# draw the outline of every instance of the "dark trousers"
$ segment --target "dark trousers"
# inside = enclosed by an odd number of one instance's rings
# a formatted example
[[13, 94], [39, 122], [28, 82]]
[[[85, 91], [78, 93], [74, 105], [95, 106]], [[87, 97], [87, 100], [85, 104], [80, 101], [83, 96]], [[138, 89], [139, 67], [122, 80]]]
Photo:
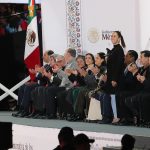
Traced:
[[46, 87], [44, 86], [40, 86], [38, 87], [37, 87], [33, 90], [31, 96], [32, 94], [32, 102], [33, 100], [32, 104], [35, 110], [36, 111], [40, 112], [44, 112], [45, 106], [45, 100], [44, 102], [45, 98], [44, 99], [45, 95], [45, 91]]
[[103, 117], [110, 117], [110, 119], [113, 115], [111, 104], [111, 98], [109, 94], [104, 93], [100, 93], [98, 97], [98, 101], [99, 99], [101, 103], [101, 113]]
[[57, 104], [56, 106], [57, 102], [56, 104], [57, 100], [56, 102], [57, 96], [61, 91], [65, 91], [65, 87], [59, 87], [53, 86], [51, 87], [46, 87], [45, 100], [46, 113], [47, 115], [56, 114], [57, 108]]
[[141, 97], [141, 119], [145, 122], [150, 122], [150, 93], [144, 93]]
[[20, 87], [18, 95], [19, 95], [18, 98], [18, 103], [19, 103], [21, 108], [22, 108], [26, 111], [28, 112], [29, 111], [29, 107], [31, 102], [31, 93], [34, 88], [38, 86], [40, 86], [36, 83], [28, 83], [30, 84], [25, 84], [21, 87]]
[[146, 106], [146, 104], [150, 104], [147, 100], [150, 99], [150, 97], [149, 99], [150, 94], [145, 92], [141, 92], [133, 96], [128, 98], [125, 100], [125, 104], [132, 113], [132, 117], [136, 116], [139, 120], [142, 120], [143, 116], [143, 113], [146, 109], [147, 108], [148, 113], [149, 111], [149, 106]]
[[24, 94], [25, 87], [26, 85], [25, 84], [21, 86], [18, 91], [18, 104], [20, 108], [21, 106], [21, 105]]
[[[74, 108], [75, 113], [76, 113], [82, 116], [83, 117], [88, 114], [88, 111], [90, 100], [88, 96], [88, 94], [90, 90], [91, 89], [83, 88], [85, 89], [81, 89], [78, 94]], [[86, 110], [86, 111], [83, 110], [87, 109]]]
[[117, 113], [118, 118], [130, 118], [132, 113], [125, 104], [125, 101], [127, 98], [132, 96], [135, 95], [136, 91], [119, 91], [116, 95], [116, 99]]
[[66, 114], [74, 114], [73, 106], [71, 102], [72, 101], [67, 100], [67, 95], [69, 99], [69, 97], [71, 97], [72, 90], [70, 89], [71, 90], [63, 91], [57, 94], [57, 101], [58, 111], [59, 115]]

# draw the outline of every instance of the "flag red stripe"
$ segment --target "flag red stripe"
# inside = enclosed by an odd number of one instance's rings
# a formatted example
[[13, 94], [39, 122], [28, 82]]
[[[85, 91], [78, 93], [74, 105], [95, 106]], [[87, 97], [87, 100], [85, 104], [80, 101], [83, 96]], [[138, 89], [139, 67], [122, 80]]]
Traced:
[[35, 1], [33, 0], [32, 1], [32, 5], [35, 5]]
[[[40, 51], [38, 46], [28, 57], [24, 60], [26, 65], [28, 69], [34, 69], [36, 64], [39, 65], [40, 63], [40, 56], [39, 58], [40, 54]], [[31, 74], [30, 73], [31, 79], [32, 81], [35, 77], [35, 75]]]

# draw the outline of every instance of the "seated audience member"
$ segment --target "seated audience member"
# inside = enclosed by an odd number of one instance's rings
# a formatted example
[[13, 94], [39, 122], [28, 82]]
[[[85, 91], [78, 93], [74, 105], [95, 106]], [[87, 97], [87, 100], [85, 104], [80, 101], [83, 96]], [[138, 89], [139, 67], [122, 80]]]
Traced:
[[[148, 62], [147, 61], [145, 56], [144, 58], [145, 52], [146, 51], [141, 52], [140, 60], [142, 65], [144, 66], [142, 68], [141, 66], [138, 70], [136, 64], [133, 63], [128, 66], [128, 72], [131, 72], [133, 74], [134, 80], [130, 80], [127, 82], [128, 84], [126, 92], [121, 92], [120, 99], [123, 99], [119, 101], [121, 102], [120, 105], [120, 111], [121, 120], [119, 121], [119, 125], [131, 125], [129, 124], [133, 125], [134, 123], [133, 119], [133, 115], [131, 109], [130, 110], [128, 106], [127, 108], [126, 102], [129, 101], [130, 98], [138, 93], [140, 93], [143, 89], [143, 85], [139, 82], [137, 78], [138, 74], [142, 74], [141, 75], [146, 73]], [[133, 82], [134, 81], [136, 82]]]
[[[38, 86], [44, 85], [48, 82], [46, 82], [46, 78], [44, 77], [42, 77], [42, 73], [43, 67], [39, 67], [39, 66], [36, 65], [35, 67], [35, 71], [34, 69], [30, 69], [30, 72], [36, 74], [36, 76], [37, 82], [28, 82], [19, 88], [18, 99], [19, 111], [16, 113], [11, 114], [16, 117], [19, 116], [17, 117], [22, 117], [30, 115], [29, 114], [29, 108], [31, 100], [31, 94], [32, 90], [36, 88]], [[50, 50], [51, 51], [46, 51], [43, 56], [43, 61], [46, 63], [49, 63], [49, 58], [51, 57], [48, 57], [54, 53], [54, 52]], [[47, 66], [47, 64], [44, 67], [45, 69]]]
[[[61, 81], [61, 79], [59, 79], [56, 73], [53, 73], [52, 67], [53, 69], [56, 65], [60, 67], [61, 69], [64, 65], [63, 63], [59, 63], [55, 61], [58, 59], [62, 59], [62, 62], [64, 58], [61, 56], [54, 54], [56, 55], [51, 56], [49, 70], [44, 70], [43, 75], [44, 73], [44, 75], [47, 79], [47, 84], [46, 86], [42, 86], [36, 87], [33, 91], [31, 95], [32, 95], [33, 106], [34, 108], [32, 113], [28, 116], [27, 116], [28, 118], [41, 119], [47, 118], [45, 110], [46, 110], [46, 104], [45, 99], [46, 93], [45, 93], [47, 88], [49, 87], [56, 86], [56, 87], [60, 85]], [[52, 107], [51, 111], [53, 112], [53, 108], [55, 111], [55, 107]], [[52, 79], [53, 77], [53, 81]]]
[[76, 98], [76, 96], [79, 90], [77, 90], [85, 85], [84, 78], [80, 73], [81, 70], [82, 72], [82, 69], [86, 69], [85, 61], [85, 57], [81, 55], [77, 55], [79, 56], [76, 59], [77, 65], [77, 69], [75, 70], [69, 69], [66, 71], [66, 75], [67, 74], [69, 79], [73, 84], [74, 86], [70, 89], [69, 90], [60, 92], [57, 96], [58, 111], [59, 115], [59, 119], [67, 119], [67, 116], [69, 116], [73, 114], [74, 112], [74, 110], [73, 110]]
[[[46, 69], [44, 69], [43, 74], [47, 79], [47, 85], [45, 86], [39, 86], [34, 89], [31, 94], [32, 99], [32, 103], [33, 111], [28, 117], [27, 115], [27, 118], [42, 119], [44, 119], [46, 117], [45, 112], [46, 105], [44, 100], [46, 88], [52, 86], [50, 87], [55, 86], [59, 86], [61, 82], [61, 81], [57, 76], [57, 75], [53, 73], [52, 68], [50, 65], [49, 67], [46, 71]], [[51, 81], [52, 75], [53, 77], [53, 81]]]
[[86, 96], [88, 92], [92, 89], [96, 88], [97, 84], [97, 82], [93, 73], [92, 74], [92, 69], [95, 65], [95, 61], [94, 57], [91, 53], [87, 53], [85, 57], [85, 62], [87, 67], [86, 71], [85, 69], [80, 70], [80, 75], [84, 77], [85, 84], [86, 84], [84, 88], [80, 88], [79, 86], [79, 92], [77, 96], [75, 101], [76, 101], [74, 106], [74, 110], [75, 114], [71, 116], [68, 120], [71, 121], [83, 120], [85, 117], [84, 108], [86, 107], [85, 102], [85, 94]]
[[135, 125], [140, 125], [141, 119], [142, 121], [142, 115], [141, 117], [142, 112], [141, 111], [141, 107], [143, 102], [142, 100], [142, 96], [144, 96], [149, 95], [150, 89], [150, 65], [149, 63], [150, 51], [149, 51], [146, 50], [141, 52], [140, 60], [142, 65], [144, 66], [142, 67], [141, 67], [136, 77], [137, 77], [137, 79], [141, 85], [141, 89], [140, 92], [137, 93], [133, 96], [126, 98], [125, 103], [126, 107], [128, 108], [131, 113], [132, 118], [134, 126]]
[[[142, 82], [145, 84], [145, 88], [147, 86], [145, 93], [144, 92], [141, 96], [141, 100], [140, 105], [141, 113], [140, 117], [141, 115], [140, 122], [142, 126], [145, 126], [150, 127], [149, 125], [150, 119], [150, 114], [149, 116], [150, 112], [150, 108], [149, 110], [150, 103], [150, 99], [149, 101], [150, 97], [150, 93], [148, 89], [149, 86], [149, 90], [150, 89], [149, 85], [150, 87], [150, 78], [146, 78], [148, 79], [144, 79], [146, 80]], [[150, 64], [150, 51], [149, 53], [149, 66]], [[148, 71], [150, 75], [150, 65], [149, 67], [149, 70]]]
[[[56, 109], [57, 108], [56, 103], [57, 95], [59, 95], [59, 93], [63, 91], [68, 90], [73, 87], [73, 83], [69, 80], [67, 74], [64, 72], [68, 69], [73, 69], [74, 71], [77, 67], [76, 60], [75, 61], [76, 54], [76, 50], [74, 49], [68, 48], [64, 56], [66, 64], [65, 69], [63, 70], [57, 65], [53, 68], [53, 72], [56, 73], [58, 78], [61, 79], [61, 82], [59, 86], [55, 86], [47, 87], [45, 90], [45, 97], [43, 97], [43, 101], [44, 100], [46, 104], [45, 103], [46, 109], [46, 115], [48, 119], [52, 119], [56, 118], [57, 114]], [[53, 81], [53, 77], [52, 76], [51, 81]]]
[[121, 142], [122, 147], [121, 150], [133, 150], [135, 142], [135, 138], [133, 136], [126, 134], [122, 137]]
[[60, 131], [58, 135], [59, 145], [55, 148], [53, 149], [56, 150], [75, 150], [74, 145], [74, 136], [73, 129], [69, 127], [63, 127]]
[[[90, 101], [91, 95], [92, 92], [93, 94], [93, 91], [97, 91], [98, 87], [99, 89], [98, 85], [100, 76], [104, 73], [104, 69], [105, 71], [106, 69], [105, 54], [100, 52], [101, 53], [97, 53], [97, 56], [96, 54], [94, 61], [95, 59], [95, 65], [92, 67], [91, 68], [88, 72], [85, 77], [86, 88], [80, 91], [78, 96], [77, 97], [77, 101], [75, 105], [75, 113], [76, 113], [75, 117], [72, 118], [72, 121], [74, 121], [82, 119], [82, 117], [87, 116], [89, 108]], [[80, 119], [80, 115], [82, 115], [82, 116]], [[82, 114], [81, 113], [82, 110]]]
[[[87, 104], [86, 109], [88, 113], [89, 109], [89, 105], [91, 101], [91, 98], [94, 98], [98, 100], [99, 101], [101, 101], [100, 106], [101, 106], [101, 110], [102, 110], [104, 106], [103, 107], [103, 102], [102, 95], [104, 95], [103, 91], [101, 90], [103, 85], [103, 81], [101, 79], [101, 75], [102, 77], [105, 73], [106, 74], [107, 71], [105, 57], [105, 53], [100, 52], [99, 54], [98, 52], [95, 58], [95, 62], [96, 66], [92, 69], [92, 71], [96, 76], [95, 75], [97, 82], [97, 87], [93, 90], [92, 90], [88, 93], [89, 99], [90, 100], [86, 101]], [[89, 121], [88, 119], [87, 121]]]
[[94, 143], [96, 141], [93, 139], [89, 139], [88, 136], [82, 133], [75, 136], [75, 143], [74, 141], [75, 146], [75, 150], [90, 150], [91, 145], [90, 144], [90, 143]]
[[64, 56], [60, 55], [58, 55], [58, 57], [56, 59], [56, 63], [58, 66], [58, 67], [62, 68], [63, 71], [65, 68], [66, 63], [65, 60]]

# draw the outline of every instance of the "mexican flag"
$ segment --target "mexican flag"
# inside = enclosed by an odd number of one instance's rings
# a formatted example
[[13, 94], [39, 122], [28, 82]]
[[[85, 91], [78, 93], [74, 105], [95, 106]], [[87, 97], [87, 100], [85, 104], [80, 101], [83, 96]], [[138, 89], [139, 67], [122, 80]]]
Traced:
[[[35, 65], [40, 65], [40, 55], [39, 44], [38, 33], [37, 22], [37, 18], [35, 8], [35, 0], [29, 0], [29, 4], [28, 8], [29, 10], [28, 25], [26, 35], [26, 40], [25, 47], [24, 60], [26, 65], [28, 69], [34, 69], [35, 67]], [[30, 73], [31, 80], [33, 80], [35, 76], [36, 75], [34, 75]]]

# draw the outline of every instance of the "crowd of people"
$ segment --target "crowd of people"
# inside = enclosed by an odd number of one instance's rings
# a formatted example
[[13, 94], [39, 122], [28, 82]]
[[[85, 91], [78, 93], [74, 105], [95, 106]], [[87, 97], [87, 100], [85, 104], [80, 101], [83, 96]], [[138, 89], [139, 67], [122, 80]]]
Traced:
[[[74, 137], [73, 129], [70, 127], [63, 127], [60, 131], [58, 135], [58, 137], [59, 145], [55, 148], [52, 150], [90, 150], [91, 148], [91, 144], [92, 144], [96, 141], [93, 139], [89, 139], [89, 138], [86, 134], [82, 133], [78, 134], [75, 136]], [[134, 147], [135, 142], [135, 138], [132, 136], [128, 134], [126, 134], [122, 137], [121, 142], [121, 150], [132, 150]]]
[[43, 60], [45, 65], [41, 67], [36, 64], [35, 69], [28, 70], [36, 76], [36, 81], [26, 83], [19, 89], [18, 98], [19, 112], [11, 114], [15, 117], [24, 117], [37, 119], [64, 119], [70, 121], [82, 121], [86, 120], [88, 113], [90, 102], [93, 97], [100, 102], [102, 120], [96, 120], [100, 124], [128, 125], [143, 126], [149, 126], [149, 101], [150, 93], [149, 95], [150, 87], [150, 51], [146, 50], [140, 52], [140, 67], [135, 63], [138, 58], [138, 53], [134, 50], [129, 50], [125, 55], [123, 49], [126, 46], [123, 37], [119, 31], [114, 31], [111, 37], [111, 41], [114, 46], [112, 50], [108, 50], [106, 54], [102, 52], [97, 53], [95, 57], [92, 53], [88, 53], [84, 56], [80, 55], [76, 56], [76, 50], [71, 48], [67, 49], [64, 56], [55, 54], [53, 50], [46, 51], [43, 56]]
[[[27, 29], [28, 21], [28, 5], [26, 4], [0, 4], [0, 37], [5, 35], [7, 34], [19, 32], [19, 31], [23, 31]], [[40, 5], [36, 5], [37, 8], [36, 9], [37, 17], [39, 25], [41, 22], [41, 12]]]

